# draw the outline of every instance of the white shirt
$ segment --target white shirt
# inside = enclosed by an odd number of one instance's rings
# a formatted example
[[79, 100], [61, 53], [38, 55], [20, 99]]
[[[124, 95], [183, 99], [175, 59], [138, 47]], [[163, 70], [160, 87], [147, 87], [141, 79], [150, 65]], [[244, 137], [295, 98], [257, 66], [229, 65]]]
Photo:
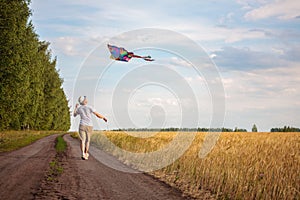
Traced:
[[81, 119], [80, 121], [80, 125], [93, 126], [92, 119], [92, 115], [96, 110], [92, 107], [87, 105], [83, 105], [81, 106], [76, 110], [75, 115], [76, 117], [76, 115], [80, 115]]

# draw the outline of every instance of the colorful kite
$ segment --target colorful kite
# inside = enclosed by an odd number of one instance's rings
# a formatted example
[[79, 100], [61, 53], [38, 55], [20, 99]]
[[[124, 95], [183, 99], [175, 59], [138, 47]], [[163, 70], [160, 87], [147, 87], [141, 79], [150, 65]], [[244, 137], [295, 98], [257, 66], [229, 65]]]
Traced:
[[129, 52], [125, 49], [121, 47], [114, 46], [107, 44], [108, 48], [111, 54], [110, 58], [115, 60], [128, 62], [131, 58], [141, 58], [147, 61], [154, 61], [154, 59], [151, 59], [151, 56], [142, 56], [136, 55], [132, 52]]

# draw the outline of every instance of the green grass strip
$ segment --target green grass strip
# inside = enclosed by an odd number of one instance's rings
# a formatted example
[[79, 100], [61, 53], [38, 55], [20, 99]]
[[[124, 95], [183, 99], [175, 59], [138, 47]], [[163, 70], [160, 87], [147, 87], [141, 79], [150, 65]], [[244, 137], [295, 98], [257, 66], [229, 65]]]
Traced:
[[61, 135], [57, 137], [57, 142], [55, 148], [58, 153], [64, 152], [66, 149], [67, 145], [65, 141], [64, 140], [62, 135]]

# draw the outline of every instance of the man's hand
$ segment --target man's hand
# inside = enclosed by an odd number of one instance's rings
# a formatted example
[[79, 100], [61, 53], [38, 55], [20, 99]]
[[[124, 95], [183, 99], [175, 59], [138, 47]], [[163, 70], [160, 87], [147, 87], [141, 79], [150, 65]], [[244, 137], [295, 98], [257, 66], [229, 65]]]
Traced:
[[74, 110], [73, 115], [75, 118], [77, 116], [76, 111], [77, 113], [77, 109], [79, 105], [78, 102], [75, 106]]
[[103, 116], [97, 112], [93, 112], [98, 118], [103, 119], [106, 123], [107, 121], [107, 119]]

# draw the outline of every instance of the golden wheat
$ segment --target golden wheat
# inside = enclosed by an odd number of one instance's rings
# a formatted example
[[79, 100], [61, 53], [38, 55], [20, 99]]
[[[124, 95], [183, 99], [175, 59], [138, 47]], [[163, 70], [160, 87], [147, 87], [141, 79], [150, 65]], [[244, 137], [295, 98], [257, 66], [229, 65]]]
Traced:
[[[300, 133], [235, 133], [222, 133], [216, 145], [213, 149], [204, 159], [200, 159], [198, 155], [206, 133], [197, 133], [193, 143], [184, 155], [170, 165], [153, 173], [153, 174], [178, 187], [191, 195], [196, 194], [200, 190], [208, 190], [215, 194], [218, 198], [225, 199], [300, 199]], [[123, 132], [105, 132], [105, 136], [112, 142], [119, 147], [128, 151], [137, 152], [150, 152], [162, 148], [171, 141], [176, 136], [176, 132], [161, 132], [152, 137], [146, 138], [133, 137]], [[94, 134], [93, 139], [97, 138], [101, 134]], [[143, 133], [146, 135], [150, 133]]]

